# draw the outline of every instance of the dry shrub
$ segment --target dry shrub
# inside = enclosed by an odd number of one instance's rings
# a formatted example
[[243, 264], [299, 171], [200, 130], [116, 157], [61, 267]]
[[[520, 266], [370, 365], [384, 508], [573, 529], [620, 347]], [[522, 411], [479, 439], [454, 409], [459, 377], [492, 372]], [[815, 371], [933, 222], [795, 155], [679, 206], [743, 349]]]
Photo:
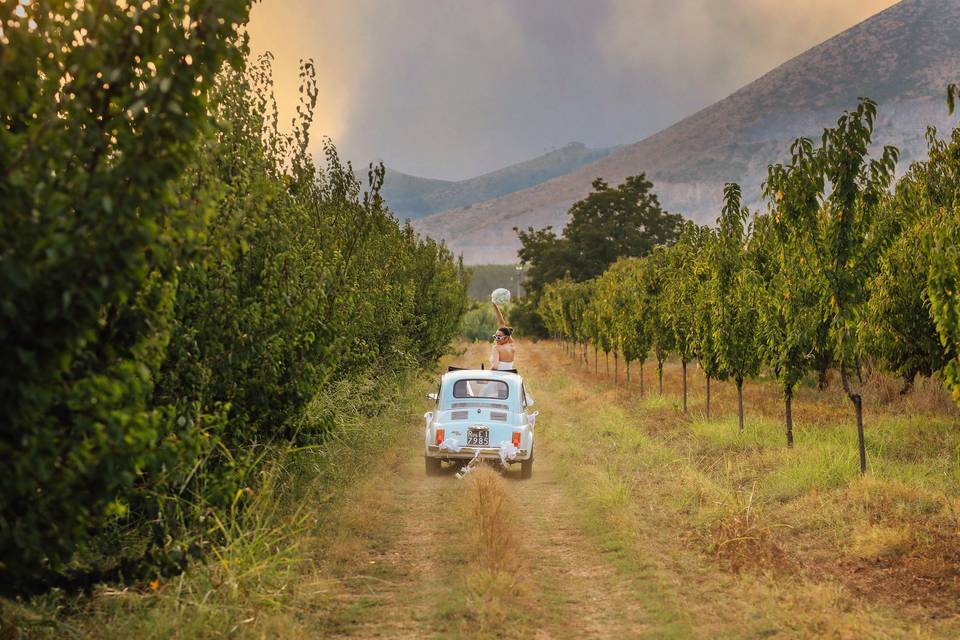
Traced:
[[752, 497], [746, 506], [727, 516], [719, 519], [709, 529], [709, 547], [721, 565], [734, 572], [749, 571], [787, 571], [794, 568], [794, 564], [777, 543], [772, 528], [762, 521], [761, 514], [752, 506]]
[[952, 395], [945, 387], [943, 381], [938, 378], [921, 378], [917, 380], [912, 390], [904, 399], [907, 411], [913, 413], [931, 414], [957, 417], [957, 406], [953, 399]]
[[583, 402], [589, 400], [594, 395], [587, 389], [579, 385], [577, 386], [572, 386], [564, 391], [566, 398], [572, 402]]
[[882, 407], [886, 410], [898, 413], [951, 416], [956, 416], [957, 408], [950, 394], [939, 377], [917, 377], [912, 387], [905, 393], [901, 393], [904, 388], [904, 382], [902, 378], [889, 375], [877, 370], [865, 374], [862, 391], [866, 403]]
[[867, 402], [885, 407], [898, 402], [903, 397], [900, 393], [903, 387], [903, 380], [894, 378], [876, 371], [872, 371], [865, 374], [861, 392]]

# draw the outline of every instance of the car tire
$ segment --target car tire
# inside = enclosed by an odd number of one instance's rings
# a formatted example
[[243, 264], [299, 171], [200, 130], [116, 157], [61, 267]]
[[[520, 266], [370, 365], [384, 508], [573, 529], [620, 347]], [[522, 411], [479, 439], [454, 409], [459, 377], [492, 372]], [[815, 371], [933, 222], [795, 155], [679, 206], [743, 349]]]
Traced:
[[520, 476], [521, 479], [528, 479], [532, 478], [533, 471], [533, 467], [534, 459], [532, 453], [529, 459], [521, 461], [521, 465]]
[[435, 476], [440, 475], [441, 471], [441, 460], [438, 458], [433, 458], [425, 456], [425, 471], [427, 476]]

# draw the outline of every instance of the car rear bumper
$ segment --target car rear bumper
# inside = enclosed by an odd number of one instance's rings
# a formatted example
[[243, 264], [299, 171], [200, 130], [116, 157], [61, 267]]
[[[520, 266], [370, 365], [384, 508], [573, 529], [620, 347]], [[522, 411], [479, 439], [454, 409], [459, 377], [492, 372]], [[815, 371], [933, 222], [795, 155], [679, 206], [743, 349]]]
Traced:
[[[478, 450], [480, 459], [500, 460], [500, 449], [492, 447], [463, 447], [458, 452], [446, 451], [442, 451], [438, 445], [428, 445], [426, 451], [427, 457], [451, 460], [471, 459], [475, 457]], [[514, 457], [511, 461], [519, 461], [529, 459], [530, 455], [529, 451], [525, 449], [519, 449]]]

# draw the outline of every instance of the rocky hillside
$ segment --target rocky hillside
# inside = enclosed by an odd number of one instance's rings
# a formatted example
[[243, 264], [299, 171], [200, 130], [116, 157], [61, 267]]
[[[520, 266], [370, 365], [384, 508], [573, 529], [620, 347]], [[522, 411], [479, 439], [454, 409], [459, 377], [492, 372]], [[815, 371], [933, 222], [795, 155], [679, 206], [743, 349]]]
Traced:
[[654, 181], [665, 207], [704, 223], [716, 219], [724, 182], [740, 181], [749, 202], [760, 205], [760, 186], [769, 163], [784, 159], [793, 138], [802, 135], [816, 136], [823, 127], [832, 123], [843, 109], [855, 107], [858, 96], [869, 96], [881, 103], [876, 143], [896, 145], [902, 149], [902, 165], [925, 155], [925, 131], [928, 124], [942, 129], [951, 126], [944, 103], [946, 83], [960, 80], [960, 0], [906, 0], [791, 60], [719, 102], [642, 141], [628, 145], [585, 167], [516, 193], [423, 218], [415, 224], [420, 231], [445, 240], [470, 263], [513, 262], [518, 245], [512, 227], [564, 226], [569, 205], [589, 193], [591, 181], [600, 175], [611, 183], [645, 171]]
[[591, 149], [580, 143], [570, 143], [565, 146], [533, 159], [473, 178], [460, 181], [447, 181], [422, 178], [387, 169], [383, 195], [393, 212], [402, 220], [408, 218], [416, 219], [434, 213], [454, 208], [466, 208], [476, 203], [522, 190], [576, 170], [608, 155], [614, 149]]

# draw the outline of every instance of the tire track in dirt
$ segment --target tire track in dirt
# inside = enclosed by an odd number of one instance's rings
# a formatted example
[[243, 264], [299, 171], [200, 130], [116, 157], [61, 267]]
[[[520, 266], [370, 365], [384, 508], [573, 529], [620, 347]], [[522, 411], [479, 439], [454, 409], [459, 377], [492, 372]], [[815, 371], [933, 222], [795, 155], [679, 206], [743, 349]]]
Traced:
[[436, 637], [438, 630], [434, 623], [443, 594], [450, 577], [449, 569], [443, 566], [447, 537], [453, 533], [443, 521], [441, 507], [451, 496], [453, 485], [452, 470], [442, 477], [425, 477], [420, 458], [405, 454], [395, 472], [383, 475], [381, 490], [387, 497], [358, 507], [369, 511], [368, 531], [363, 532], [366, 551], [351, 573], [340, 578], [347, 591], [344, 598], [355, 601], [353, 616], [347, 613], [337, 636], [356, 638], [415, 638]]
[[545, 615], [537, 638], [614, 638], [637, 637], [648, 627], [644, 611], [638, 606], [631, 579], [620, 575], [593, 538], [577, 523], [579, 516], [563, 492], [551, 466], [549, 452], [537, 459], [534, 479], [508, 483], [522, 514], [521, 525], [532, 553], [531, 562], [532, 578], [538, 589], [541, 608]]
[[[503, 475], [506, 489], [516, 503], [517, 535], [527, 559], [535, 602], [530, 617], [537, 621], [532, 632], [536, 638], [630, 638], [642, 636], [650, 628], [647, 612], [637, 602], [636, 577], [619, 573], [612, 552], [602, 549], [602, 542], [586, 530], [581, 513], [561, 482], [554, 467], [548, 431], [562, 427], [543, 420], [538, 427], [533, 479], [521, 480], [516, 465]], [[521, 364], [529, 386], [534, 389], [546, 385], [552, 363], [532, 345]], [[549, 401], [550, 393], [533, 391], [539, 399]]]

